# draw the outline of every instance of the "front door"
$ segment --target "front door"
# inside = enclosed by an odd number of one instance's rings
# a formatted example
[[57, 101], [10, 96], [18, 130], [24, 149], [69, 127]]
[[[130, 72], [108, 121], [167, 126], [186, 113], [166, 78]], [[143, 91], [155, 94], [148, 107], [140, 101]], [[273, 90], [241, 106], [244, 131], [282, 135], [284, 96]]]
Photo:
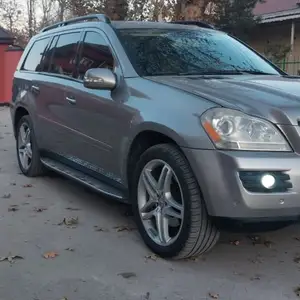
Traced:
[[68, 120], [68, 127], [72, 128], [76, 134], [74, 153], [74, 157], [78, 158], [77, 162], [88, 168], [101, 174], [115, 181], [120, 182], [120, 176], [118, 158], [116, 155], [121, 142], [120, 137], [123, 131], [120, 120], [128, 118], [129, 123], [129, 113], [125, 110], [120, 97], [120, 87], [113, 91], [105, 90], [96, 90], [88, 89], [83, 86], [83, 78], [86, 71], [91, 68], [108, 68], [115, 71], [118, 71], [119, 66], [112, 52], [107, 39], [101, 32], [96, 29], [85, 32], [84, 41], [82, 47], [76, 76], [78, 80], [66, 86], [66, 97], [69, 101], [70, 111], [70, 117]]

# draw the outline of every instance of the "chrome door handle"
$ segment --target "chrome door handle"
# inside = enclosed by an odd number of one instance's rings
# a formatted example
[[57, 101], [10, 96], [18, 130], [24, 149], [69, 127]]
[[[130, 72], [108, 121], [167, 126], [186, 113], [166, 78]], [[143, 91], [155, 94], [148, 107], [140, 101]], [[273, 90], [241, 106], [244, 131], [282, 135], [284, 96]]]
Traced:
[[37, 86], [33, 85], [31, 86], [31, 90], [35, 92], [39, 92], [40, 90], [41, 89]]
[[76, 104], [76, 100], [74, 98], [66, 97], [66, 100], [71, 104]]

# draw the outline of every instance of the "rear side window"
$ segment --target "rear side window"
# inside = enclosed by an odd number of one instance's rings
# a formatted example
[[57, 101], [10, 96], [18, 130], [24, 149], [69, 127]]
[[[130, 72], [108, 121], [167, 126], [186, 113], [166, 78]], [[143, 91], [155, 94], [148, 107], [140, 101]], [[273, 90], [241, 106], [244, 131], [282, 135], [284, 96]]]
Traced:
[[51, 73], [59, 74], [72, 77], [74, 73], [75, 69], [76, 62], [77, 50], [80, 38], [80, 32], [76, 32], [74, 33], [70, 33], [59, 36], [57, 44], [54, 52], [52, 58], [49, 71]]
[[92, 68], [107, 68], [112, 70], [114, 67], [114, 59], [110, 49], [106, 41], [102, 35], [98, 33], [90, 31], [86, 33], [83, 44], [82, 50], [80, 55], [76, 77], [82, 80], [86, 71]]
[[35, 42], [30, 50], [28, 55], [27, 56], [22, 69], [28, 71], [40, 71], [40, 65], [41, 59], [50, 40], [50, 38], [45, 38]]

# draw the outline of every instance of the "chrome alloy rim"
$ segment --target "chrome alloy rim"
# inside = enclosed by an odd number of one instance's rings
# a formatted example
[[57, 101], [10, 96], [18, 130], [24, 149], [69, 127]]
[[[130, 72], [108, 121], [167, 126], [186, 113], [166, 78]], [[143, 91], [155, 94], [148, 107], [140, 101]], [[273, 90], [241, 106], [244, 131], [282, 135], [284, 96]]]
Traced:
[[180, 234], [184, 218], [184, 206], [182, 190], [177, 177], [172, 167], [162, 160], [156, 159], [148, 162], [141, 172], [138, 184], [138, 194], [137, 192], [139, 213], [145, 229], [149, 237], [157, 244], [161, 246], [168, 246], [175, 242]]
[[23, 123], [20, 128], [19, 130], [18, 139], [18, 151], [19, 159], [24, 170], [26, 171], [30, 168], [32, 160], [32, 156], [31, 137], [31, 133], [30, 129], [26, 123]]

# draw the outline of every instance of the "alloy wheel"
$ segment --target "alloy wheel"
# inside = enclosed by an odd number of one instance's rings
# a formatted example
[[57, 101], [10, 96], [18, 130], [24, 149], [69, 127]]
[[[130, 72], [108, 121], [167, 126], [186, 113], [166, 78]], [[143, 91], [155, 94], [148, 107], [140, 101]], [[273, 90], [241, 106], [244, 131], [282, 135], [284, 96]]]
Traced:
[[31, 165], [32, 159], [32, 155], [31, 136], [31, 132], [29, 126], [25, 123], [24, 123], [20, 126], [18, 134], [18, 151], [19, 159], [23, 169], [26, 171], [28, 171]]
[[172, 167], [162, 160], [156, 159], [147, 163], [140, 174], [138, 185], [138, 205], [140, 217], [144, 227], [149, 237], [157, 244], [161, 246], [168, 246], [175, 242], [179, 236], [181, 231], [184, 218], [184, 206], [183, 195], [181, 187], [177, 177]]

